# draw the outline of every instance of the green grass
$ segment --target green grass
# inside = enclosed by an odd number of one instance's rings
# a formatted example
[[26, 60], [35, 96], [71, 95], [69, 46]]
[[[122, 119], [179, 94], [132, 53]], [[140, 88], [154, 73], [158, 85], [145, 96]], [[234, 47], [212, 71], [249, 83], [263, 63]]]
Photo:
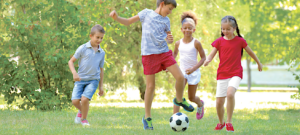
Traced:
[[[172, 112], [172, 108], [168, 108], [152, 109], [152, 115], [153, 119], [154, 131], [144, 131], [141, 120], [144, 113], [144, 108], [134, 108], [100, 107], [91, 107], [88, 118], [91, 125], [90, 127], [84, 127], [81, 125], [74, 124], [74, 118], [76, 114], [76, 109], [70, 110], [44, 112], [38, 111], [4, 110], [0, 110], [0, 128], [1, 134], [78, 134], [138, 134], [174, 134], [169, 125], [169, 119]], [[251, 109], [235, 110], [233, 118], [233, 125], [235, 129], [235, 134], [247, 135], [248, 134], [262, 135], [271, 134], [269, 135], [278, 134], [287, 134], [291, 135], [300, 133], [300, 107], [298, 106], [291, 109], [276, 110], [272, 109], [261, 109], [255, 110]], [[196, 120], [195, 116], [195, 112], [191, 113], [183, 112], [188, 115], [190, 121], [190, 125], [187, 131], [179, 134], [205, 134], [210, 135], [217, 134], [232, 134], [226, 132], [225, 128], [221, 131], [215, 131], [213, 130], [218, 121], [215, 108], [205, 108], [205, 117], [201, 120]]]

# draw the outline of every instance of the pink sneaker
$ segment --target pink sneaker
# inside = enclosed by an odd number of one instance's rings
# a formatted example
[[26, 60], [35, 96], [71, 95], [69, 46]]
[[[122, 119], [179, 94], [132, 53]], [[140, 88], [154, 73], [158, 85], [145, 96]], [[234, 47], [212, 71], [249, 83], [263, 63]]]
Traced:
[[81, 119], [82, 115], [78, 110], [78, 112], [75, 118], [75, 124], [80, 124], [81, 123]]
[[234, 129], [231, 123], [226, 123], [225, 127], [226, 125], [226, 130], [229, 132], [234, 132]]
[[204, 101], [201, 100], [201, 101], [203, 105], [202, 107], [197, 107], [196, 119], [197, 118], [199, 120], [203, 118], [204, 114]]
[[86, 119], [85, 119], [81, 121], [81, 124], [84, 126], [90, 126], [90, 125]]

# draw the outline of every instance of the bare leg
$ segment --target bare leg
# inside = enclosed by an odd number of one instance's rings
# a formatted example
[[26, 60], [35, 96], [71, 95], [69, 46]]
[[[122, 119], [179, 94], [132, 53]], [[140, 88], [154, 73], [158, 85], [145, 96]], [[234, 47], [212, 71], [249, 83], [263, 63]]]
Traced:
[[190, 101], [195, 103], [199, 106], [197, 107], [202, 107], [203, 106], [202, 102], [201, 102], [199, 97], [196, 96], [196, 93], [198, 84], [194, 85], [188, 85], [188, 96]]
[[154, 95], [155, 87], [155, 74], [151, 75], [146, 75], [146, 89], [144, 101], [145, 101], [145, 118], [151, 117], [151, 108]]
[[79, 110], [81, 111], [81, 106], [80, 99], [74, 99], [76, 100], [72, 100], [73, 105]]
[[227, 94], [227, 123], [231, 123], [232, 122], [232, 118], [233, 112], [235, 105], [235, 95], [236, 89], [233, 87], [228, 87]]
[[81, 104], [82, 104], [81, 108], [82, 118], [81, 117], [82, 120], [87, 118], [89, 107], [89, 99], [83, 96], [81, 98]]
[[[180, 107], [174, 104], [173, 107], [173, 114], [177, 113], [178, 111], [179, 113]], [[185, 79], [184, 87], [186, 85], [187, 81], [187, 79]]]
[[173, 75], [176, 80], [175, 88], [176, 90], [176, 99], [178, 102], [182, 102], [183, 95], [185, 84], [184, 86], [184, 81], [185, 79], [177, 63], [169, 67], [167, 67], [167, 70]]
[[225, 97], [217, 97], [216, 102], [216, 107], [217, 113], [219, 120], [220, 124], [223, 124], [224, 122], [224, 114], [225, 110], [224, 109]]

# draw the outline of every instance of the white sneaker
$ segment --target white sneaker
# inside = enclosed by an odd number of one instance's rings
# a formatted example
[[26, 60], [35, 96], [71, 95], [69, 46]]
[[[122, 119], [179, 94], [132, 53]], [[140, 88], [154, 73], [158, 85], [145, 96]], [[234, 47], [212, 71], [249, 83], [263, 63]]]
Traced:
[[80, 124], [81, 123], [81, 119], [82, 115], [80, 112], [78, 112], [75, 118], [75, 124]]
[[85, 119], [81, 121], [81, 124], [84, 126], [90, 126], [90, 125], [86, 119]]

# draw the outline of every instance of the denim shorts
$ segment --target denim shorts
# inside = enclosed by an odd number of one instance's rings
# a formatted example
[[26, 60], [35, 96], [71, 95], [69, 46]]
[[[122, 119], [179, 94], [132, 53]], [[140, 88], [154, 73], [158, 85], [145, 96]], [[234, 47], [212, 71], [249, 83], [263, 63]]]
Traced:
[[82, 81], [76, 81], [74, 84], [74, 86], [72, 94], [72, 98], [71, 100], [79, 99], [83, 96], [87, 98], [91, 99], [97, 88], [99, 84], [99, 80], [98, 79], [96, 80], [90, 80], [86, 81], [80, 80]]

